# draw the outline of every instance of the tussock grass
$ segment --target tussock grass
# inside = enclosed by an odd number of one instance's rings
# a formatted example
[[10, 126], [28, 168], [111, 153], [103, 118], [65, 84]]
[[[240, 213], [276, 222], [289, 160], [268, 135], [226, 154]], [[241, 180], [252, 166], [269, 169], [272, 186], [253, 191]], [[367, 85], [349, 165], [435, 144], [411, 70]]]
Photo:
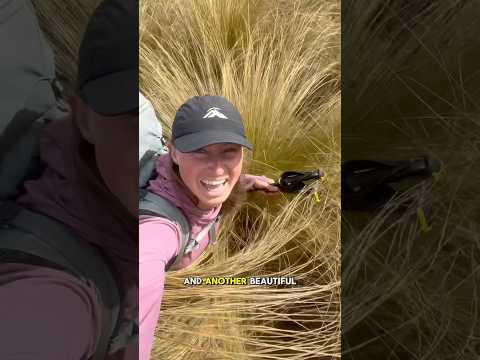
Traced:
[[[247, 221], [256, 222], [255, 227], [229, 229], [228, 225], [224, 227], [217, 248], [200, 264], [191, 269], [186, 269], [170, 275], [164, 301], [165, 306], [159, 326], [157, 344], [154, 352], [157, 358], [187, 359], [208, 358], [230, 359], [237, 358], [257, 358], [275, 359], [279, 358], [310, 359], [323, 355], [326, 359], [338, 353], [337, 339], [339, 328], [339, 290], [337, 260], [338, 246], [334, 245], [328, 235], [314, 230], [312, 225], [326, 227], [331, 220], [339, 215], [336, 209], [319, 210], [317, 204], [306, 198], [297, 197], [276, 216], [250, 203], [245, 210]], [[184, 277], [190, 275], [202, 276], [293, 276], [301, 286], [294, 288], [281, 288], [252, 286], [196, 287], [186, 288], [183, 284]], [[238, 249], [231, 250], [228, 239], [237, 239], [249, 241]], [[306, 216], [299, 222], [297, 211]]]
[[70, 0], [58, 1], [60, 0], [47, 1], [33, 0], [41, 27], [49, 41], [55, 54], [57, 74], [59, 79], [64, 87], [67, 95], [72, 95], [76, 87], [78, 60], [78, 52], [82, 38], [90, 16], [101, 1], [102, 0]]
[[[343, 9], [350, 12], [343, 19], [351, 27], [343, 34], [344, 58], [351, 67], [344, 66], [343, 90], [345, 111], [342, 125], [346, 135], [344, 158], [360, 157], [402, 159], [429, 153], [440, 159], [444, 166], [437, 179], [418, 185], [395, 199], [383, 210], [370, 216], [346, 214], [342, 230], [342, 315], [344, 342], [342, 349], [347, 359], [369, 359], [387, 356], [392, 359], [478, 359], [480, 334], [479, 304], [480, 292], [478, 287], [480, 251], [479, 242], [479, 148], [475, 145], [480, 137], [478, 110], [478, 40], [473, 36], [478, 5], [461, 1], [439, 2], [372, 2], [366, 10], [357, 8], [354, 2], [347, 1]], [[416, 214], [419, 207], [423, 208], [431, 230], [422, 232]]]
[[[245, 168], [252, 173], [261, 173], [276, 178], [283, 170], [324, 168], [328, 174], [327, 181], [316, 185], [320, 193], [320, 204], [307, 194], [264, 199], [263, 195], [252, 195], [244, 206], [224, 220], [218, 244], [210, 249], [198, 263], [184, 270], [168, 274], [162, 312], [153, 353], [154, 359], [313, 359], [338, 357], [340, 349], [339, 216], [339, 133], [340, 129], [339, 6], [338, 2], [246, 1], [143, 1], [141, 15], [140, 87], [152, 101], [167, 130], [170, 126], [177, 108], [191, 96], [211, 94], [223, 95], [235, 104], [243, 115], [248, 135], [255, 147]], [[294, 276], [301, 285], [295, 288], [248, 286], [188, 287], [182, 283], [186, 276], [216, 276]]]
[[[340, 34], [339, 3], [332, 1], [235, 1], [141, 0], [140, 37], [141, 89], [152, 102], [168, 132], [176, 109], [190, 96], [205, 94], [218, 94], [228, 97], [240, 110], [246, 123], [247, 132], [255, 147], [245, 170], [277, 178], [283, 170], [324, 168], [328, 175], [325, 182], [314, 185], [320, 196], [320, 202], [305, 194], [265, 199], [263, 195], [252, 195], [246, 204], [224, 221], [218, 244], [210, 249], [196, 265], [181, 271], [168, 274], [165, 295], [153, 359], [301, 359], [338, 358], [340, 350], [340, 217], [339, 213], [340, 161]], [[82, 34], [89, 16], [99, 1], [35, 1], [42, 25], [57, 55], [57, 66], [69, 93], [73, 92], [76, 76], [76, 58]], [[293, 276], [301, 286], [294, 288], [248, 286], [188, 287], [183, 285], [184, 276], [228, 276]]]

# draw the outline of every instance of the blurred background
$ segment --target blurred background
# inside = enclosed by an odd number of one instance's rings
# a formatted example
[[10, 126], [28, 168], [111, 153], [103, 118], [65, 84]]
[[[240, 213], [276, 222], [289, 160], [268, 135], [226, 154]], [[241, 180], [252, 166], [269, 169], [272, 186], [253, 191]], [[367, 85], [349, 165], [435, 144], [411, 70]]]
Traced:
[[358, 1], [344, 0], [342, 4], [342, 161], [353, 159], [402, 160], [428, 155], [440, 161], [443, 166], [437, 175], [425, 181], [411, 183], [384, 207], [372, 212], [345, 211], [342, 215], [342, 355], [346, 359], [478, 359], [480, 355], [479, 299], [480, 219], [478, 187], [480, 183], [479, 72], [480, 49], [478, 36], [480, 7], [478, 2], [458, 1]]

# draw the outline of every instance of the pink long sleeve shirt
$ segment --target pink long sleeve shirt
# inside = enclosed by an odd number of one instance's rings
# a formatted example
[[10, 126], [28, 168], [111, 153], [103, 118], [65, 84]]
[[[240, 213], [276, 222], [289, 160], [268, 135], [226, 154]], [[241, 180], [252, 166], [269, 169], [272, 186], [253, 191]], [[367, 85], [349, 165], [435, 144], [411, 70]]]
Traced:
[[[101, 309], [95, 284], [85, 282], [62, 270], [31, 263], [2, 262], [3, 254], [0, 250], [0, 360], [14, 359], [31, 360], [73, 360], [90, 359], [95, 352], [102, 325]], [[17, 201], [21, 206], [56, 219], [70, 228], [78, 240], [93, 244], [104, 250], [116, 272], [119, 288], [123, 288], [125, 300], [119, 320], [120, 327], [128, 316], [135, 319], [138, 298], [137, 283], [137, 234], [126, 230], [136, 229], [136, 221], [126, 224], [112, 213], [112, 203], [87, 187], [81, 185], [78, 169], [74, 166], [73, 149], [74, 144], [71, 117], [60, 121], [52, 122], [43, 129], [40, 139], [40, 154], [45, 167], [41, 177], [24, 183], [25, 192]], [[123, 349], [106, 358], [110, 360], [138, 360], [138, 343], [130, 342], [127, 349]]]
[[[161, 301], [163, 296], [165, 273], [165, 266], [172, 258], [178, 254], [181, 238], [180, 228], [173, 222], [159, 217], [147, 216], [141, 216], [139, 224], [139, 311], [140, 327], [139, 331], [140, 339], [140, 360], [149, 360], [154, 337], [154, 331], [160, 316]], [[209, 210], [202, 210], [196, 207], [183, 185], [177, 182], [171, 174], [171, 159], [169, 154], [165, 154], [158, 159], [156, 166], [158, 177], [150, 183], [149, 190], [169, 200], [182, 210], [190, 224], [192, 237], [196, 237], [199, 232], [207, 225], [216, 219], [222, 206]], [[209, 244], [209, 238], [208, 233], [200, 242], [199, 247], [183, 257], [179, 265], [182, 268], [189, 266], [205, 251]]]

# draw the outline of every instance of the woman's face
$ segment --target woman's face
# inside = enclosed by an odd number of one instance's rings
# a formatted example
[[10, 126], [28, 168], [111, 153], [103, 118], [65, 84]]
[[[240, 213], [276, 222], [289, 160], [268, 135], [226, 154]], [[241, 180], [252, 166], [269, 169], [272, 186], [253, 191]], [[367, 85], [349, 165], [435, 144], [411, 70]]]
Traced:
[[77, 114], [77, 123], [84, 139], [94, 145], [96, 165], [104, 182], [110, 191], [133, 216], [137, 216], [138, 212], [138, 113], [115, 116], [103, 116], [94, 112], [76, 96], [72, 105]]
[[225, 202], [230, 195], [241, 174], [243, 162], [243, 147], [237, 144], [225, 143], [210, 145], [191, 153], [183, 153], [177, 150], [171, 145], [170, 150], [172, 159], [179, 167], [180, 175], [183, 181], [190, 190], [199, 200], [198, 207], [202, 209], [211, 209]]
[[97, 166], [102, 177], [106, 185], [112, 193], [133, 216], [137, 216], [138, 210], [138, 115], [124, 115], [109, 118], [105, 117], [95, 122], [94, 129], [97, 139], [95, 146], [95, 154]]

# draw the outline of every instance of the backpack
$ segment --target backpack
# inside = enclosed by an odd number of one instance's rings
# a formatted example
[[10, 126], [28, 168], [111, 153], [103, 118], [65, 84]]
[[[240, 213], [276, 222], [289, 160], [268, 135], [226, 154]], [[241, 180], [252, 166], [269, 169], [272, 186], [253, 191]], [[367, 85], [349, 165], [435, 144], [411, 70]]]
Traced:
[[216, 240], [216, 223], [219, 221], [220, 217], [218, 217], [212, 222], [202, 229], [196, 238], [191, 238], [191, 227], [186, 217], [181, 210], [168, 200], [154, 193], [141, 189], [139, 205], [139, 215], [150, 215], [165, 218], [177, 224], [180, 228], [182, 236], [180, 245], [178, 255], [172, 258], [166, 265], [165, 270], [167, 271], [179, 269], [179, 264], [183, 257], [198, 247], [201, 240], [206, 234], [208, 231], [210, 239], [210, 243], [214, 244]]
[[[0, 262], [17, 262], [54, 268], [70, 273], [88, 285], [95, 284], [102, 315], [101, 333], [93, 360], [103, 360], [107, 356], [126, 346], [128, 341], [136, 341], [138, 322], [131, 324], [131, 333], [119, 333], [118, 320], [121, 299], [116, 280], [106, 259], [96, 247], [78, 239], [72, 230], [64, 224], [52, 218], [21, 207], [15, 203], [25, 180], [34, 179], [42, 174], [43, 167], [39, 151], [39, 135], [43, 127], [52, 121], [56, 121], [68, 114], [69, 110], [61, 95], [62, 90], [55, 78], [54, 56], [39, 27], [32, 4], [28, 1], [12, 1], [1, 15], [12, 13], [18, 14], [1, 22], [0, 41], [3, 45], [0, 92], [2, 103], [0, 107]], [[13, 38], [2, 29], [8, 29], [28, 37], [30, 46], [19, 49]]]
[[150, 101], [139, 91], [139, 162], [143, 158], [146, 151], [151, 151], [154, 153], [162, 154], [167, 152], [166, 141], [162, 133], [162, 126], [156, 115], [155, 111]]
[[144, 106], [142, 109], [142, 95], [140, 94], [141, 103], [140, 107], [139, 130], [139, 152], [140, 156], [139, 167], [139, 215], [150, 215], [165, 218], [177, 224], [181, 231], [182, 237], [178, 255], [170, 260], [166, 267], [166, 271], [173, 270], [177, 270], [179, 263], [186, 254], [197, 248], [201, 239], [209, 232], [209, 236], [211, 243], [215, 243], [216, 239], [216, 223], [220, 220], [220, 216], [200, 231], [196, 238], [191, 239], [191, 228], [188, 220], [182, 211], [169, 200], [147, 190], [148, 182], [156, 177], [155, 163], [161, 155], [167, 152], [165, 139], [162, 135], [161, 125], [150, 102], [145, 99], [143, 100]]
[[56, 110], [51, 109], [43, 113], [20, 110], [21, 117], [14, 117], [0, 138], [1, 155], [0, 160], [0, 182], [1, 186], [0, 207], [0, 262], [17, 262], [40, 265], [63, 270], [77, 277], [88, 285], [92, 283], [98, 288], [99, 303], [102, 309], [102, 329], [94, 360], [104, 359], [108, 351], [112, 353], [125, 346], [126, 336], [115, 333], [120, 307], [120, 297], [116, 281], [106, 260], [99, 250], [84, 241], [80, 241], [68, 226], [52, 218], [21, 207], [14, 201], [24, 181], [32, 179], [41, 174], [42, 166], [39, 155], [38, 140], [41, 128], [51, 121], [61, 121], [47, 118], [49, 114], [60, 114], [59, 108], [55, 104]]

